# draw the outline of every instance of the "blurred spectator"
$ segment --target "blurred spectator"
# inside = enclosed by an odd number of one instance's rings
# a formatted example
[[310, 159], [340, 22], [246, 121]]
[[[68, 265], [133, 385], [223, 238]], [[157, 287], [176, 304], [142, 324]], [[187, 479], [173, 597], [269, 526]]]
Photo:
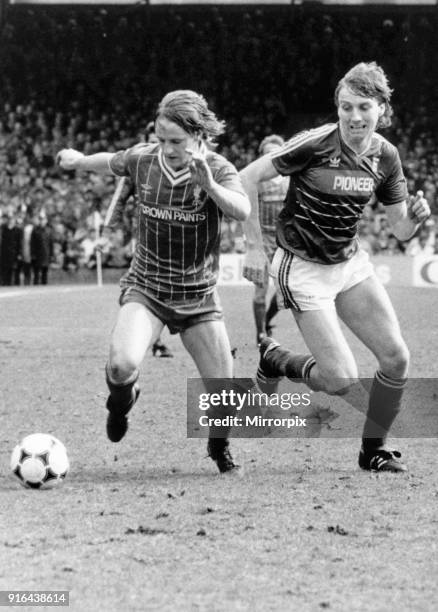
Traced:
[[[97, 208], [104, 215], [114, 192], [114, 178], [77, 173], [75, 178], [55, 167], [54, 152], [71, 145], [88, 154], [98, 150], [118, 150], [148, 138], [153, 128], [146, 120], [155, 114], [151, 101], [160, 98], [163, 91], [186, 87], [202, 91], [227, 121], [228, 131], [219, 141], [220, 151], [240, 169], [255, 158], [260, 140], [275, 132], [291, 135], [311, 122], [315, 125], [327, 122], [330, 96], [335, 82], [350, 66], [363, 59], [363, 49], [384, 68], [397, 83], [393, 128], [384, 134], [398, 146], [411, 193], [422, 188], [434, 213], [438, 215], [437, 79], [434, 53], [438, 13], [418, 6], [402, 11], [386, 6], [383, 13], [344, 6], [342, 11], [316, 6], [263, 6], [249, 9], [244, 6], [170, 6], [167, 11], [145, 10], [141, 5], [130, 7], [114, 6], [104, 11], [93, 5], [54, 7], [13, 5], [1, 35], [0, 74], [0, 214], [12, 209], [16, 216], [33, 217], [40, 209], [45, 209], [55, 242], [62, 245], [63, 269], [76, 270], [78, 263], [78, 248], [68, 231], [81, 241], [93, 224], [89, 219]], [[385, 223], [380, 207], [376, 208], [370, 232], [360, 231], [373, 252], [398, 252], [395, 243], [384, 233]], [[123, 264], [122, 250], [135, 240], [135, 204], [133, 200], [124, 207], [122, 223], [123, 239], [117, 237], [117, 255], [109, 255], [107, 265]], [[222, 252], [242, 250], [241, 229], [225, 221], [223, 228]], [[68, 39], [72, 46], [62, 45]], [[83, 45], [91, 39], [94, 45]]]
[[65, 233], [65, 237], [62, 244], [63, 262], [63, 270], [70, 272], [76, 271], [79, 269], [80, 261], [80, 251], [79, 247], [77, 243], [74, 239], [74, 233], [71, 229], [67, 229]]
[[386, 227], [382, 227], [378, 232], [374, 244], [374, 253], [379, 254], [386, 254], [389, 244], [389, 239], [390, 233]]
[[393, 256], [395, 255], [399, 255], [404, 253], [405, 249], [402, 245], [402, 244], [392, 233], [388, 235], [387, 243], [387, 247], [385, 253], [387, 255]]
[[87, 231], [87, 232], [84, 238], [80, 241], [79, 245], [80, 249], [80, 258], [79, 262], [80, 266], [91, 268], [95, 267], [96, 263], [95, 253], [98, 242], [96, 231], [93, 227]]
[[13, 212], [8, 212], [5, 216], [1, 229], [0, 242], [1, 246], [0, 251], [0, 275], [1, 285], [10, 287], [13, 283], [17, 284], [17, 271], [22, 249], [22, 229], [16, 225], [16, 221]]
[[418, 235], [411, 239], [406, 249], [406, 254], [412, 257], [421, 255], [428, 256], [435, 254], [435, 238], [434, 234], [426, 229], [425, 231], [421, 231]]
[[41, 284], [45, 286], [48, 282], [48, 274], [49, 266], [53, 252], [53, 241], [51, 228], [48, 225], [48, 220], [45, 212], [41, 211], [38, 216], [38, 220], [31, 234], [31, 253], [33, 273], [33, 284], [37, 285]]
[[24, 222], [23, 234], [22, 251], [22, 269], [23, 275], [24, 285], [30, 285], [31, 281], [32, 262], [31, 249], [31, 236], [34, 226], [32, 219], [27, 215]]
[[51, 261], [50, 262], [50, 269], [63, 269], [64, 259], [63, 251], [62, 250], [62, 246], [60, 242], [54, 241], [53, 244]]
[[106, 267], [117, 268], [123, 268], [128, 266], [131, 256], [130, 248], [124, 245], [124, 237], [122, 229], [110, 229], [108, 238], [110, 247], [109, 250], [109, 254], [106, 263]]

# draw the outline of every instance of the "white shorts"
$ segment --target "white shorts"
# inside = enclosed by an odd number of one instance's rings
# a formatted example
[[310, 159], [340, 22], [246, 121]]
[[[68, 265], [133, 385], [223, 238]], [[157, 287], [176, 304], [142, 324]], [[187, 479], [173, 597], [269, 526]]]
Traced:
[[349, 289], [374, 274], [374, 269], [367, 252], [359, 249], [351, 259], [341, 263], [328, 265], [304, 260], [295, 254], [278, 247], [272, 261], [270, 274], [274, 279], [277, 292], [277, 300], [279, 308], [291, 308], [297, 311], [316, 310], [335, 308], [335, 300], [337, 295]]

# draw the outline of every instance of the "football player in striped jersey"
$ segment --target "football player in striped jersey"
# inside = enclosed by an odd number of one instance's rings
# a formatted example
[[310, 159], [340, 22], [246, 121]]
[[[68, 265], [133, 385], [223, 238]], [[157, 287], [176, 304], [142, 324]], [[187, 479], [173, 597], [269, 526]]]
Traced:
[[[137, 383], [140, 366], [148, 349], [166, 325], [171, 333], [179, 333], [186, 349], [193, 359], [202, 379], [232, 379], [232, 356], [216, 286], [218, 271], [221, 220], [223, 214], [242, 222], [250, 213], [250, 203], [235, 167], [207, 145], [225, 129], [202, 96], [190, 90], [179, 90], [166, 94], [158, 106], [155, 128], [158, 143], [144, 143], [116, 153], [99, 153], [87, 156], [73, 149], [65, 149], [57, 155], [62, 168], [84, 170], [130, 177], [136, 185], [139, 218], [136, 250], [129, 270], [121, 281], [121, 306], [111, 338], [106, 374], [109, 389], [107, 431], [108, 437], [114, 442], [121, 440], [128, 429], [128, 414], [138, 398], [139, 390]], [[240, 472], [229, 453], [228, 428], [212, 427], [208, 443], [208, 452], [221, 472]]]
[[[267, 259], [262, 284], [256, 285], [253, 301], [253, 309], [256, 327], [256, 341], [258, 346], [266, 335], [270, 336], [272, 331], [272, 320], [278, 311], [277, 301], [275, 291], [271, 298], [267, 309], [266, 303], [269, 287], [269, 264], [272, 260], [277, 247], [276, 240], [276, 224], [279, 213], [283, 207], [289, 184], [289, 178], [280, 175], [270, 180], [260, 183], [258, 187], [259, 211], [259, 216], [263, 239], [263, 243]], [[284, 140], [280, 135], [273, 134], [265, 137], [259, 146], [259, 151], [263, 156], [274, 151], [284, 144]]]
[[[104, 226], [113, 228], [117, 226], [123, 217], [123, 210], [128, 200], [136, 197], [136, 192], [134, 183], [130, 177], [126, 176], [119, 179], [110, 205], [106, 221]], [[163, 343], [160, 335], [151, 346], [152, 355], [162, 358], [173, 358], [173, 354], [167, 345]], [[151, 121], [146, 127], [145, 134], [145, 141], [148, 143], [157, 143], [158, 139], [155, 133], [155, 122]]]
[[251, 163], [241, 173], [243, 183], [252, 203], [252, 213], [245, 229], [249, 248], [244, 275], [260, 284], [265, 263], [260, 227], [257, 218], [257, 187], [262, 181], [271, 179], [280, 174], [291, 177], [286, 203], [278, 218], [277, 248], [271, 270], [276, 280], [278, 295], [284, 306], [291, 309], [310, 353], [298, 356], [269, 338], [263, 339], [260, 349], [261, 356], [258, 373], [259, 385], [271, 390], [280, 376], [304, 380], [311, 389], [341, 395], [354, 406], [360, 390], [357, 364], [340, 326], [340, 318], [376, 357], [378, 367], [369, 396], [359, 458], [360, 467], [367, 470], [402, 472], [407, 470], [398, 453], [385, 444], [388, 432], [399, 411], [408, 374], [409, 352], [401, 333], [397, 318], [386, 291], [376, 276], [366, 252], [360, 249], [357, 236], [358, 224], [365, 206], [373, 194], [383, 203], [394, 235], [402, 241], [410, 238], [430, 214], [430, 209], [421, 192], [409, 199], [398, 150], [375, 130], [390, 125], [392, 112], [390, 101], [392, 91], [383, 69], [374, 62], [357, 64], [339, 81], [335, 93], [338, 122], [300, 133], [284, 144], [282, 148]]

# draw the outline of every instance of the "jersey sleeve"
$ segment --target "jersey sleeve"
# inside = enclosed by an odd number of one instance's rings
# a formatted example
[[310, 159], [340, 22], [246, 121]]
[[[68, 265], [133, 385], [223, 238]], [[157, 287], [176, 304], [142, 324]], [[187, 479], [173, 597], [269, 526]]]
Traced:
[[110, 161], [109, 165], [111, 170], [115, 175], [123, 177], [131, 175], [130, 168], [134, 167], [139, 155], [140, 155], [144, 152], [150, 152], [155, 145], [151, 143], [139, 143], [130, 148], [116, 152]]
[[126, 149], [128, 150], [123, 150], [116, 152], [110, 161], [109, 165], [112, 172], [117, 176], [123, 177], [129, 175], [128, 166], [128, 156], [131, 149]]
[[391, 152], [392, 160], [392, 164], [386, 180], [376, 189], [376, 195], [378, 199], [384, 206], [388, 206], [400, 203], [404, 201], [408, 198], [408, 193], [406, 181], [403, 171], [399, 154], [395, 146]]
[[309, 130], [304, 132], [299, 133], [288, 141], [279, 149], [270, 154], [271, 160], [276, 170], [282, 175], [288, 176], [299, 172], [307, 166], [313, 155], [315, 139], [313, 134], [314, 130]]
[[222, 186], [233, 191], [246, 195], [245, 191], [244, 191], [240, 176], [234, 165], [221, 156], [216, 156], [211, 166], [213, 177], [216, 182]]

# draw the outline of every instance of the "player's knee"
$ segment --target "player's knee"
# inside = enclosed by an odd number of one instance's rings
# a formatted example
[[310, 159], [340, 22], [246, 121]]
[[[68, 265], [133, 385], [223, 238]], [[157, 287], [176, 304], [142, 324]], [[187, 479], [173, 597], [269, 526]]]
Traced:
[[387, 348], [384, 354], [379, 359], [379, 367], [384, 373], [395, 378], [400, 377], [402, 378], [407, 376], [410, 360], [410, 355], [409, 350], [403, 342], [398, 345], [396, 345]]
[[111, 379], [115, 382], [123, 382], [131, 378], [137, 369], [139, 365], [128, 355], [123, 353], [117, 352], [113, 352], [110, 359], [109, 364], [110, 375]]

